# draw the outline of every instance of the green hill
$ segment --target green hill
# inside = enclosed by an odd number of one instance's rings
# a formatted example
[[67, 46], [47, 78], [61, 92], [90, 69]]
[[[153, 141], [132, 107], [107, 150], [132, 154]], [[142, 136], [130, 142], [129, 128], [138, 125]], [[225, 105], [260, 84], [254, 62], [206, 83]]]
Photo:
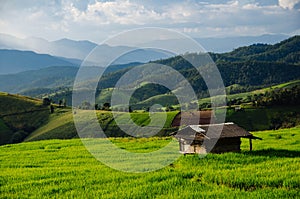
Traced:
[[171, 94], [160, 94], [162, 95], [157, 95], [149, 98], [145, 100], [144, 100], [132, 105], [133, 108], [136, 109], [142, 109], [144, 107], [150, 107], [155, 104], [159, 104], [165, 107], [169, 105], [179, 104], [178, 103], [178, 101], [175, 95]]
[[[60, 108], [56, 107], [54, 113], [50, 114], [49, 106], [43, 106], [42, 101], [32, 98], [4, 93], [0, 93], [0, 98], [1, 102], [0, 107], [0, 136], [1, 140], [0, 144], [22, 142], [23, 140], [27, 141], [31, 141], [49, 139], [68, 139], [78, 137], [77, 132], [74, 125], [72, 112], [70, 108]], [[300, 84], [299, 80], [290, 82], [266, 88], [244, 93], [227, 95], [228, 100], [242, 102], [241, 109], [234, 110], [240, 105], [234, 105], [227, 108], [227, 117], [225, 121], [234, 122], [250, 131], [257, 130], [275, 129], [285, 127], [291, 127], [299, 124], [300, 106], [288, 106], [284, 105], [269, 107], [256, 107], [246, 101], [248, 98], [268, 92], [272, 89], [286, 89]], [[117, 125], [110, 111], [97, 111], [99, 123], [108, 137], [121, 137], [128, 136]], [[154, 96], [133, 105], [134, 109], [140, 109], [151, 106], [153, 104], [161, 104], [166, 106], [172, 104], [176, 98], [172, 95], [164, 94]], [[150, 123], [149, 112], [137, 111], [130, 114], [131, 119], [139, 126], [146, 126]], [[171, 126], [173, 119], [178, 112], [167, 112], [167, 121], [163, 129], [156, 135], [163, 136], [175, 131]], [[125, 113], [119, 111], [118, 118], [122, 123], [125, 126], [128, 122], [125, 118]], [[209, 103], [209, 98], [200, 99], [200, 104]], [[164, 113], [157, 113], [157, 118], [160, 118]], [[108, 97], [112, 90], [107, 90]]]
[[[49, 121], [38, 129], [30, 134], [24, 141], [32, 141], [50, 139], [68, 139], [78, 137], [76, 129], [74, 124], [72, 112], [69, 110], [59, 110], [50, 116]], [[105, 134], [109, 137], [127, 137], [128, 135], [123, 132], [118, 126], [114, 120], [112, 112], [108, 111], [96, 111], [99, 123]], [[140, 126], [147, 126], [150, 122], [149, 112], [136, 112], [134, 113], [130, 113], [130, 117], [134, 123]], [[174, 118], [178, 112], [174, 111], [175, 112], [168, 112], [166, 122], [164, 127], [158, 135], [166, 135], [175, 130], [171, 126], [172, 122]], [[128, 122], [127, 117], [125, 117], [128, 113], [118, 112], [120, 113], [116, 113], [119, 120], [125, 126]], [[156, 118], [162, 118], [164, 113], [157, 113]]]
[[[204, 158], [194, 155], [181, 156], [178, 160], [162, 169], [146, 173], [127, 173], [114, 170], [98, 161], [88, 152], [79, 139], [65, 140], [51, 140], [0, 146], [0, 198], [112, 198], [300, 198], [299, 168], [300, 160], [300, 128], [273, 131], [254, 132], [254, 135], [263, 138], [263, 140], [253, 140], [253, 151], [249, 151], [249, 140], [242, 140], [242, 153], [209, 154]], [[125, 138], [115, 138], [111, 141], [118, 146], [129, 151], [142, 153], [157, 150], [169, 143], [170, 138], [129, 139]]]
[[261, 44], [254, 44], [249, 46], [241, 47], [236, 49], [231, 52], [219, 54], [215, 53], [211, 53], [211, 55], [215, 61], [240, 61], [247, 60], [266, 61], [290, 63], [298, 64], [300, 63], [299, 54], [300, 49], [299, 45], [300, 41], [300, 36], [298, 35], [285, 40], [279, 43], [273, 45]]
[[[215, 62], [219, 70], [226, 87], [237, 85], [234, 89], [234, 93], [242, 93], [299, 79], [300, 75], [299, 58], [300, 48], [300, 36], [295, 36], [274, 45], [257, 44], [240, 48], [228, 53], [210, 53], [210, 55]], [[70, 106], [71, 87], [78, 69], [74, 67], [52, 67], [44, 69], [9, 75], [0, 75], [0, 90], [8, 92], [20, 93], [36, 97], [41, 97], [49, 94], [56, 101], [63, 98], [68, 99], [67, 102]], [[167, 59], [159, 60], [150, 63], [155, 63], [167, 65], [179, 72], [188, 80], [193, 87], [197, 95], [201, 97], [207, 97], [208, 94], [206, 85], [199, 73], [184, 59], [180, 56], [176, 56]], [[97, 94], [103, 93], [104, 97], [97, 96], [100, 104], [104, 101], [109, 101], [109, 94], [104, 90], [113, 88], [118, 80], [130, 69], [139, 65], [139, 63], [131, 63], [133, 64], [111, 66], [99, 81]], [[136, 103], [152, 97], [161, 95], [166, 93], [166, 90], [157, 87], [144, 85], [141, 91], [142, 95], [137, 94], [134, 102]], [[189, 57], [193, 62], [199, 63], [204, 54], [192, 53], [184, 55]], [[180, 88], [183, 82], [179, 82], [173, 88]], [[90, 83], [88, 80], [83, 87], [88, 88]], [[206, 66], [199, 66], [199, 69], [207, 70]], [[151, 79], [153, 73], [146, 77]]]
[[253, 108], [255, 107], [246, 108], [237, 111], [233, 109], [227, 109], [226, 117], [226, 121], [233, 122], [250, 131], [265, 130], [269, 129], [286, 128], [295, 126], [300, 124], [300, 106], [276, 106], [271, 108], [266, 107], [262, 108]]
[[[266, 92], [277, 89], [290, 88], [294, 86], [300, 86], [300, 80], [293, 80], [295, 81], [290, 81], [285, 83], [273, 85], [274, 86], [269, 86], [265, 88], [257, 89], [252, 91], [239, 93], [235, 93], [235, 87], [239, 87], [238, 90], [242, 90], [243, 89], [242, 86], [237, 84], [226, 87], [227, 94], [226, 96], [228, 100], [239, 99], [243, 101], [244, 100], [249, 96], [252, 96], [266, 93]], [[198, 104], [208, 103], [210, 102], [210, 98], [208, 96], [207, 98], [203, 98], [199, 100]], [[212, 98], [218, 98], [218, 96], [216, 96]], [[231, 93], [233, 92], [234, 94]]]
[[[277, 44], [271, 45], [258, 44], [239, 48], [229, 53], [215, 54], [217, 53], [210, 53], [218, 68], [225, 86], [231, 89], [230, 93], [243, 93], [247, 92], [288, 82], [298, 80], [300, 76], [299, 57], [300, 36], [296, 36]], [[152, 62], [150, 64], [154, 63], [166, 65], [171, 67], [182, 74], [189, 82], [199, 97], [207, 97], [208, 95], [206, 84], [195, 68], [181, 56], [177, 56]], [[113, 72], [104, 76], [100, 79], [98, 88], [103, 92], [103, 98], [100, 93], [100, 98], [110, 101], [106, 91], [103, 90], [114, 87], [115, 83], [131, 68], [127, 68]], [[134, 99], [133, 101], [136, 102], [135, 106], [139, 108], [149, 105], [146, 100], [151, 101], [160, 101], [158, 99], [166, 94], [166, 90], [161, 90], [153, 86], [143, 86], [147, 88], [146, 90], [141, 89], [141, 95], [146, 93], [149, 94], [148, 99], [144, 99], [138, 98], [138, 100]], [[184, 55], [194, 63], [202, 63], [198, 60], [202, 60], [203, 54], [193, 53]], [[204, 65], [198, 65], [199, 70], [208, 71], [210, 66]], [[147, 79], [155, 79], [157, 74], [148, 74]], [[170, 101], [163, 104], [175, 105], [176, 100], [169, 100]], [[181, 88], [182, 82], [178, 82], [173, 88]]]
[[75, 126], [74, 127], [73, 116], [71, 110], [59, 110], [52, 114], [49, 118], [49, 119], [46, 124], [34, 131], [26, 137], [24, 141], [25, 141], [45, 140], [50, 139], [69, 139], [73, 138], [78, 137], [77, 134]]
[[32, 132], [38, 128], [46, 123], [50, 114], [49, 108], [47, 106], [43, 106], [41, 100], [31, 98], [17, 95], [13, 95], [5, 93], [0, 93], [0, 111], [1, 109], [0, 116], [0, 144], [9, 143], [19, 142], [21, 141]]
[[[0, 102], [1, 100], [0, 109], [0, 136], [1, 140], [0, 145], [8, 143], [15, 143], [24, 141], [29, 141], [49, 139], [68, 139], [78, 137], [73, 120], [72, 110], [69, 108], [59, 108], [56, 104], [55, 107], [54, 113], [50, 114], [49, 106], [42, 105], [42, 101], [32, 98], [4, 93], [0, 93]], [[121, 137], [128, 136], [118, 126], [114, 120], [112, 112], [108, 111], [97, 111], [99, 123], [104, 130], [107, 136], [112, 137]], [[118, 112], [118, 116], [122, 124], [127, 124], [128, 122], [125, 118], [125, 114], [130, 114], [131, 119], [139, 126], [147, 126], [150, 121], [149, 112], [138, 112], [130, 113]], [[159, 135], [166, 135], [174, 130], [171, 126], [173, 119], [178, 112], [167, 112], [167, 120]], [[157, 113], [157, 119], [162, 118], [164, 113]]]

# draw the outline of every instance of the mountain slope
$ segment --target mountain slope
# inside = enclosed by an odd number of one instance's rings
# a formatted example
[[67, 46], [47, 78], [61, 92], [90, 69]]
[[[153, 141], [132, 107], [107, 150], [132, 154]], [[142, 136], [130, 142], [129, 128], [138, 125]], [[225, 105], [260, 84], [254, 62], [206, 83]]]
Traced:
[[243, 61], [248, 60], [265, 61], [280, 62], [298, 64], [300, 63], [300, 36], [295, 36], [273, 45], [263, 44], [254, 44], [249, 46], [241, 47], [236, 49], [231, 52], [221, 54], [211, 53], [212, 58], [216, 61]]
[[[56, 106], [54, 113], [50, 114], [49, 107], [41, 105], [43, 101], [18, 95], [13, 95], [5, 93], [0, 93], [0, 145], [8, 143], [14, 143], [24, 141], [33, 141], [47, 139], [68, 139], [77, 137], [77, 132], [73, 120], [73, 114], [71, 108], [60, 108]], [[282, 117], [295, 119], [295, 113], [297, 118], [300, 113], [299, 105], [294, 106], [255, 107], [246, 107], [241, 111], [235, 111], [234, 108], [229, 108], [227, 112], [227, 117], [226, 121], [230, 122], [234, 122], [248, 130], [264, 130], [272, 128], [272, 120], [278, 116]], [[128, 136], [119, 128], [113, 118], [112, 112], [108, 111], [101, 111], [96, 111], [99, 123], [107, 136], [112, 137]], [[156, 103], [167, 105], [171, 105], [176, 98], [171, 95], [157, 95], [134, 105], [137, 107], [148, 107]], [[129, 117], [138, 125], [145, 126], [150, 122], [149, 112], [132, 112]], [[157, 136], [164, 135], [168, 135], [176, 130], [170, 126], [174, 118], [178, 112], [175, 111], [171, 112], [167, 112], [167, 122], [164, 127]], [[268, 92], [270, 88], [241, 94], [228, 95], [228, 99], [233, 100], [241, 98], [246, 98]], [[119, 112], [115, 112], [122, 124], [128, 124], [128, 117], [123, 117], [129, 113]], [[299, 80], [285, 84], [280, 84], [272, 88], [289, 88], [299, 84]], [[203, 99], [202, 103], [209, 102], [209, 99]], [[157, 113], [158, 118], [165, 113]]]
[[28, 38], [22, 39], [9, 35], [4, 34], [0, 34], [0, 49], [14, 49], [32, 51], [39, 53], [48, 54], [56, 56], [80, 59], [81, 60], [85, 58], [91, 50], [98, 45], [89, 41], [76, 41], [67, 39], [63, 39], [55, 41], [48, 41], [44, 39], [32, 37]]
[[[21, 72], [14, 74], [0, 74], [0, 91], [12, 93], [20, 93], [28, 95], [34, 97], [43, 94], [47, 93], [51, 93], [51, 91], [59, 91], [59, 88], [69, 88], [73, 86], [74, 80], [79, 68], [71, 66], [53, 66], [49, 67], [40, 69]], [[112, 65], [106, 68], [104, 73], [106, 74], [110, 73], [112, 74], [116, 71], [125, 70], [134, 66], [141, 64], [137, 62], [135, 63], [124, 64], [116, 65]], [[97, 67], [88, 67], [90, 72], [92, 75], [94, 70], [104, 69]], [[109, 80], [103, 80], [104, 82]]]
[[[59, 58], [68, 62], [74, 63], [77, 65], [81, 63], [81, 61], [88, 57], [91, 52], [96, 49], [98, 53], [95, 60], [91, 57], [89, 57], [89, 61], [85, 64], [92, 65], [103, 66], [107, 66], [103, 64], [111, 63], [109, 62], [114, 61], [114, 63], [112, 64], [124, 64], [134, 62], [147, 62], [153, 60], [162, 59], [168, 57], [170, 57], [170, 53], [167, 53], [160, 50], [146, 49], [136, 49], [135, 47], [123, 46], [112, 46], [105, 44], [100, 45], [86, 40], [82, 41], [78, 41], [67, 39], [62, 39], [55, 41], [51, 42], [40, 38], [31, 38], [21, 39], [8, 35], [0, 34], [0, 49], [22, 50], [33, 51], [39, 53], [48, 54]], [[115, 57], [111, 55], [118, 53], [123, 56], [116, 60], [113, 60]], [[130, 51], [130, 53], [126, 53]]]
[[[258, 44], [240, 48], [228, 53], [219, 54], [215, 53], [210, 54], [215, 61], [220, 72], [226, 87], [237, 84], [239, 85], [235, 91], [236, 93], [254, 90], [255, 89], [299, 79], [300, 75], [299, 56], [297, 56], [300, 52], [300, 36], [296, 36], [277, 44], [273, 45]], [[43, 89], [50, 88], [56, 92], [59, 87], [71, 87], [73, 81], [77, 70], [74, 68], [61, 67], [61, 69], [50, 68], [46, 70], [35, 71], [14, 75], [0, 76], [0, 90], [17, 93], [20, 92], [29, 93], [33, 96], [41, 95]], [[208, 97], [206, 85], [199, 73], [185, 60], [180, 56], [170, 58], [151, 62], [155, 63], [167, 65], [180, 72], [191, 84], [199, 97]], [[100, 80], [98, 88], [100, 94], [102, 89], [113, 88], [116, 82], [129, 70], [133, 67], [137, 66], [141, 63], [131, 63], [133, 64], [115, 65], [108, 68], [106, 74]], [[164, 92], [157, 92], [154, 87], [152, 90], [147, 88], [148, 97], [152, 97], [156, 95], [164, 94]], [[196, 60], [202, 56], [201, 54], [191, 53], [186, 55]], [[201, 70], [208, 70], [210, 66], [202, 66]], [[35, 95], [32, 89], [41, 89]], [[88, 82], [82, 86], [89, 87]], [[64, 98], [63, 96], [55, 97], [53, 98]], [[181, 81], [177, 84], [180, 88]], [[47, 95], [50, 90], [45, 90]], [[148, 78], [152, 78], [150, 73]], [[105, 101], [110, 98], [105, 97]], [[262, 60], [262, 57], [267, 58]]]
[[50, 112], [48, 107], [42, 105], [42, 101], [35, 99], [17, 95], [13, 95], [5, 93], [0, 93], [0, 111], [1, 109], [0, 116], [0, 144], [20, 142], [21, 141], [32, 132], [47, 122]]
[[50, 67], [42, 69], [32, 71], [28, 71], [22, 72], [15, 74], [0, 75], [0, 90], [5, 92], [16, 93], [24, 92], [30, 90], [38, 88], [48, 88], [67, 87], [71, 87], [73, 84], [74, 78], [78, 70], [78, 67], [66, 66], [58, 66], [54, 67]]
[[30, 51], [8, 50], [0, 50], [0, 74], [5, 74], [14, 73], [31, 70], [39, 69], [51, 66], [75, 66], [75, 64], [69, 62], [46, 54], [38, 54], [34, 52]]
[[[9, 35], [0, 33], [0, 49], [14, 49], [35, 51], [35, 52], [48, 54], [56, 56], [60, 56], [72, 58], [76, 58], [82, 60], [91, 52], [91, 50], [97, 46], [97, 44], [89, 41], [76, 41], [68, 39], [62, 39], [54, 41], [48, 41], [44, 39], [31, 37], [29, 38], [22, 39]], [[286, 35], [267, 35], [255, 36], [234, 37], [216, 38], [195, 38], [196, 41], [205, 48], [208, 52], [219, 52], [219, 53], [232, 51], [232, 50], [241, 46], [245, 46], [250, 45], [254, 43], [262, 43], [273, 44], [281, 41], [289, 37]], [[147, 43], [149, 47], [159, 43], [165, 43], [166, 47], [170, 44], [178, 43], [178, 41], [170, 39], [172, 40], [163, 40], [155, 41]]]
[[201, 44], [208, 52], [216, 52], [221, 53], [233, 51], [235, 49], [242, 46], [248, 46], [257, 43], [271, 44], [275, 44], [286, 39], [288, 39], [288, 35], [276, 35], [264, 34], [266, 35], [256, 36], [246, 36], [218, 38], [196, 38], [195, 40]]

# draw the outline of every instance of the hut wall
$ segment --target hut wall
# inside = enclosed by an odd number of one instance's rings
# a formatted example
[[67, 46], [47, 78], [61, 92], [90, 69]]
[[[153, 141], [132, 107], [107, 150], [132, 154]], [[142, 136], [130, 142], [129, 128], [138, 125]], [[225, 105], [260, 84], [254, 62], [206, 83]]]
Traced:
[[206, 151], [205, 147], [203, 147], [199, 145], [183, 145], [180, 151], [182, 152], [180, 153], [189, 154], [193, 154], [195, 153], [202, 154], [206, 153]]
[[214, 153], [234, 152], [240, 152], [240, 147], [241, 141], [239, 137], [235, 138], [223, 138], [219, 139], [214, 147], [211, 152]]
[[[210, 152], [213, 153], [235, 152], [240, 152], [240, 147], [241, 141], [239, 137], [235, 137], [237, 138], [220, 138], [217, 142], [214, 147]], [[192, 143], [181, 140], [180, 145], [180, 152], [186, 154], [192, 154], [194, 153], [203, 154], [207, 152], [205, 148], [205, 146], [203, 146], [203, 141], [194, 140]]]
[[206, 151], [205, 147], [202, 146], [202, 141], [200, 144], [200, 142], [189, 144], [185, 142], [180, 142], [180, 152], [186, 154], [191, 154], [195, 153], [202, 154], [206, 153]]

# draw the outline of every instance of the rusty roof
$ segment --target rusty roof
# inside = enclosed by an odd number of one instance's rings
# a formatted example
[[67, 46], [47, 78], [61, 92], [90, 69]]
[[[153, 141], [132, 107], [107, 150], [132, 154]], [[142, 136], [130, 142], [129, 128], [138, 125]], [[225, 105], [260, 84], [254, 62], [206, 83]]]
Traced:
[[181, 111], [183, 112], [179, 112], [175, 117], [172, 122], [172, 127], [177, 127], [181, 125], [192, 125], [207, 124], [214, 123], [215, 119], [215, 116], [213, 111]]

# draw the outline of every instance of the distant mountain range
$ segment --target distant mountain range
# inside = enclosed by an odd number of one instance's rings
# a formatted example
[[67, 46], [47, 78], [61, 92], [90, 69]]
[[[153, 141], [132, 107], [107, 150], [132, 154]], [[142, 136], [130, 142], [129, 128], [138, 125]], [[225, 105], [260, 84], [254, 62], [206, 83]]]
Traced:
[[74, 63], [74, 60], [63, 58], [54, 57], [46, 54], [38, 54], [34, 52], [30, 51], [8, 50], [0, 50], [0, 74], [8, 74], [31, 70], [35, 70], [52, 66], [74, 66], [78, 65]]
[[[39, 53], [48, 54], [54, 56], [65, 57], [70, 58], [74, 58], [82, 60], [97, 46], [97, 44], [86, 40], [82, 41], [76, 41], [68, 39], [63, 39], [55, 41], [48, 41], [44, 39], [38, 38], [28, 38], [22, 39], [9, 35], [0, 33], [0, 49], [9, 49], [20, 50], [33, 51]], [[274, 44], [286, 39], [290, 36], [286, 35], [278, 34], [273, 35], [267, 34], [266, 35], [256, 36], [245, 36], [235, 37], [215, 38], [211, 37], [203, 38], [194, 38], [201, 45], [209, 52], [217, 52], [222, 53], [231, 51], [241, 46], [245, 46], [257, 43]], [[169, 40], [152, 41], [147, 44], [149, 44], [158, 42], [167, 45], [170, 43], [178, 42], [178, 41], [169, 39]], [[107, 51], [115, 50], [115, 48], [103, 45]], [[154, 60], [155, 56], [151, 59]], [[130, 60], [131, 62], [135, 60]]]
[[[63, 39], [51, 42], [40, 38], [31, 38], [21, 39], [10, 35], [0, 34], [0, 74], [11, 74], [31, 70], [41, 69], [52, 66], [80, 66], [82, 62], [89, 54], [98, 45], [89, 41], [76, 41], [68, 39]], [[111, 64], [123, 64], [135, 62], [147, 63], [147, 62], [161, 59], [165, 59], [173, 56], [172, 54], [160, 50], [152, 49], [138, 49], [126, 46], [110, 46], [105, 44], [97, 47], [96, 50], [98, 54], [94, 52], [93, 56], [89, 56], [88, 61], [84, 62], [87, 65], [104, 67], [112, 61], [115, 61]], [[217, 38], [199, 38], [195, 39], [208, 51], [213, 52], [219, 52], [230, 51], [238, 47], [258, 43], [270, 44], [275, 43], [287, 38], [287, 35], [261, 35], [263, 36], [243, 37]], [[162, 40], [148, 43], [149, 46], [158, 42], [166, 46], [181, 42], [174, 40]], [[114, 59], [113, 55], [117, 53], [124, 55], [115, 60]]]
[[209, 52], [222, 53], [231, 51], [242, 46], [248, 46], [250, 45], [259, 43], [264, 44], [274, 44], [289, 38], [289, 36], [288, 35], [276, 34], [275, 35], [265, 34], [266, 35], [256, 36], [244, 36], [236, 37], [216, 38], [196, 38], [195, 40], [204, 47], [205, 50]]
[[[217, 65], [222, 76], [224, 83], [227, 87], [234, 85], [235, 90], [230, 92], [238, 93], [252, 90], [256, 88], [260, 88], [293, 80], [300, 78], [300, 36], [296, 36], [273, 45], [257, 44], [238, 48], [233, 51], [226, 53], [210, 53], [210, 55]], [[44, 94], [59, 94], [60, 96], [51, 95], [56, 99], [61, 99], [66, 95], [71, 96], [70, 90], [66, 93], [59, 92], [60, 88], [72, 88], [73, 82], [78, 68], [73, 66], [58, 66], [54, 67], [50, 67], [8, 75], [0, 75], [0, 91], [16, 93], [21, 93], [32, 96], [40, 96]], [[176, 56], [165, 59], [154, 61], [154, 63], [168, 65], [181, 73], [190, 82], [197, 94], [203, 96], [207, 95], [206, 86], [202, 79], [191, 65], [180, 56]], [[99, 97], [99, 102], [108, 101], [112, 90], [106, 88], [112, 88], [119, 79], [130, 69], [142, 63], [136, 62], [131, 64], [114, 65], [107, 68], [106, 73], [100, 80], [98, 88], [99, 93], [105, 91], [105, 95]], [[145, 87], [140, 89], [144, 94], [140, 97], [136, 97], [135, 102], [141, 104], [141, 108], [144, 104], [140, 102], [167, 92], [161, 88], [149, 87], [146, 83]], [[197, 59], [201, 54], [194, 53], [186, 54]], [[160, 71], [155, 71], [155, 75], [161, 75]], [[93, 78], [88, 81], [96, 81]], [[88, 88], [84, 83], [83, 87]], [[95, 69], [92, 67], [90, 72]], [[72, 102], [69, 98], [68, 102]]]
[[44, 39], [38, 38], [29, 38], [21, 39], [10, 35], [4, 34], [0, 34], [0, 49], [8, 49], [28, 51], [33, 51], [37, 53], [48, 54], [54, 56], [64, 57], [71, 58], [75, 58], [81, 60], [85, 58], [91, 51], [93, 49], [98, 45], [89, 41], [76, 41], [67, 39], [63, 39], [51, 42]]
[[[51, 42], [38, 38], [31, 38], [21, 39], [8, 35], [0, 34], [0, 49], [4, 49], [0, 53], [0, 60], [1, 58], [0, 66], [1, 70], [0, 74], [11, 73], [41, 68], [45, 66], [63, 66], [61, 65], [69, 66], [80, 65], [84, 59], [88, 56], [88, 61], [84, 62], [86, 65], [101, 66], [105, 67], [109, 63], [114, 62], [111, 64], [124, 64], [134, 62], [140, 62], [144, 63], [152, 60], [152, 61], [166, 58], [172, 56], [170, 53], [155, 49], [138, 49], [134, 47], [122, 46], [111, 46], [104, 44], [99, 46], [96, 44], [89, 41], [76, 41], [68, 39], [63, 39]], [[117, 53], [123, 55], [116, 60], [114, 60], [114, 55]], [[89, 56], [89, 54], [92, 50], [98, 52]], [[43, 54], [48, 54], [47, 60]], [[20, 65], [24, 61], [23, 69]], [[10, 67], [7, 73], [4, 71]], [[13, 70], [15, 66], [17, 70]], [[27, 51], [34, 51], [30, 53]]]
[[[13, 74], [0, 74], [0, 91], [3, 91], [11, 93], [25, 93], [29, 95], [34, 96], [45, 93], [50, 93], [54, 90], [59, 90], [59, 88], [69, 88], [73, 86], [74, 80], [79, 68], [72, 66], [52, 66], [50, 67], [42, 68], [37, 70], [33, 70], [25, 71]], [[89, 71], [92, 75], [96, 71], [102, 70], [105, 74], [109, 74], [124, 69], [136, 66], [143, 63], [135, 62], [133, 63], [116, 65], [112, 65], [106, 68], [98, 67], [89, 67]]]
[[[145, 63], [151, 61], [167, 58], [172, 56], [172, 54], [165, 52], [161, 50], [151, 49], [136, 49], [131, 47], [121, 46], [116, 46], [112, 47], [107, 45], [101, 45], [96, 48], [91, 56], [89, 56], [87, 62], [80, 59], [73, 58], [69, 58], [58, 56], [54, 56], [47, 54], [39, 54], [35, 52], [31, 51], [26, 51], [7, 49], [0, 49], [0, 74], [10, 74], [32, 70], [40, 69], [52, 66], [80, 66], [82, 63], [87, 66], [95, 66], [106, 67], [107, 65], [126, 64], [134, 62]], [[114, 55], [117, 53], [121, 55], [119, 58], [115, 59]], [[72, 42], [69, 44], [73, 44]]]

